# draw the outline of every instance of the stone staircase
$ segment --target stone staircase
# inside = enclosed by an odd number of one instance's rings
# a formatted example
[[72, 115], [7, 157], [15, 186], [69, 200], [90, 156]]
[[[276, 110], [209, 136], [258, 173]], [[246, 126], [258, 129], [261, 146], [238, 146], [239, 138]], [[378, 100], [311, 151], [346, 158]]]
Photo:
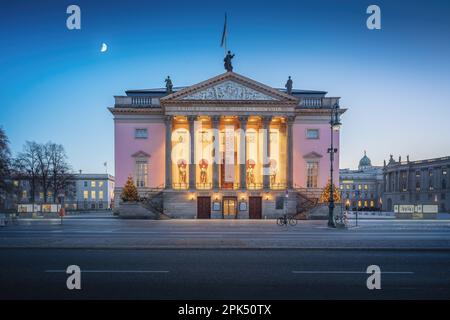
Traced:
[[142, 206], [148, 210], [155, 214], [158, 219], [169, 219], [169, 218], [165, 213], [164, 215], [163, 202], [163, 198], [164, 200], [163, 194], [164, 188], [162, 187], [156, 187], [158, 188], [153, 188], [148, 190], [141, 198], [142, 198]]
[[304, 220], [308, 219], [310, 211], [320, 205], [319, 201], [322, 190], [317, 188], [318, 189], [306, 188], [295, 188], [296, 201], [297, 203], [296, 208], [296, 212], [295, 216], [297, 219]]

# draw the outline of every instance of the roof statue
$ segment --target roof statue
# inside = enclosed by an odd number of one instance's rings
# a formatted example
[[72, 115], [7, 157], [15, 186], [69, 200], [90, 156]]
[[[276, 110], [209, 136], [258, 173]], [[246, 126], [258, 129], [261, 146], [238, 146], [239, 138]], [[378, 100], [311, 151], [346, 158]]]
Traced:
[[173, 91], [173, 86], [172, 82], [170, 78], [170, 76], [166, 76], [168, 77], [165, 80], [166, 86], [166, 90], [167, 94], [171, 94]]
[[232, 52], [230, 51], [228, 51], [228, 52], [224, 59], [224, 67], [228, 73], [233, 71], [232, 62], [231, 60], [233, 59], [235, 55], [230, 53]]
[[289, 76], [287, 81], [285, 85], [287, 92], [287, 94], [292, 94], [293, 82], [291, 78], [291, 76]]

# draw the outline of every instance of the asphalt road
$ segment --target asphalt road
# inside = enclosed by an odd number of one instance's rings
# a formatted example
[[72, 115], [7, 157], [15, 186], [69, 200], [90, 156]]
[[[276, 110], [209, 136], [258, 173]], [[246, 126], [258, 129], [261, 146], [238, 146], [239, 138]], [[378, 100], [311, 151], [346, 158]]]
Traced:
[[450, 249], [450, 220], [415, 221], [381, 220], [375, 221], [371, 220], [359, 221], [357, 228], [354, 221], [350, 221], [350, 228], [346, 230], [328, 229], [325, 221], [300, 221], [298, 225], [285, 227], [277, 226], [274, 220], [218, 220], [214, 221], [198, 220], [173, 220], [163, 221], [104, 219], [66, 219], [61, 226], [59, 220], [40, 220], [22, 221], [17, 225], [0, 228], [0, 248], [77, 248], [81, 249], [170, 248], [313, 248], [317, 249], [342, 248], [401, 248], [412, 249], [437, 248]]
[[[450, 299], [450, 252], [440, 251], [374, 250], [319, 250], [275, 249], [265, 250], [243, 249], [213, 250], [208, 249], [136, 250], [31, 249], [1, 249], [0, 254], [0, 299], [217, 299], [348, 299]], [[67, 290], [66, 285], [66, 267], [74, 264], [81, 268], [81, 290]], [[374, 264], [381, 268], [381, 290], [368, 290], [366, 286], [366, 267]]]

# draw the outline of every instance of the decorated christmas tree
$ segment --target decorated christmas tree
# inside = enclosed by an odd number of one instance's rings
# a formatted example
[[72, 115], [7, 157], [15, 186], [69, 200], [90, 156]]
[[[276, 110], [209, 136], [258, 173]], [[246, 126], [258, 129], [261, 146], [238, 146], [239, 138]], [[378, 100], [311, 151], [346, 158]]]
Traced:
[[124, 202], [140, 201], [139, 200], [139, 198], [138, 191], [135, 185], [131, 176], [129, 176], [125, 185], [122, 191], [121, 198]]
[[[324, 188], [320, 197], [320, 201], [323, 203], [328, 203], [330, 200], [330, 191], [331, 185], [329, 180]], [[338, 188], [337, 189], [334, 185], [333, 187], [333, 195], [335, 203], [340, 201], [340, 194]]]

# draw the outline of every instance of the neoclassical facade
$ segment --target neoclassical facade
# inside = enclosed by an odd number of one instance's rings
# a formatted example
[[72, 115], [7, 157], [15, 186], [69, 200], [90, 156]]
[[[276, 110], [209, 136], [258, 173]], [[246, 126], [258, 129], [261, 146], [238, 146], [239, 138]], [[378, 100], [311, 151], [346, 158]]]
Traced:
[[[273, 88], [233, 72], [230, 71], [189, 87], [164, 89], [128, 90], [125, 96], [116, 96], [114, 107], [108, 108], [114, 116], [115, 142], [116, 205], [119, 205], [120, 194], [128, 176], [132, 176], [141, 195], [163, 194], [164, 213], [175, 218], [257, 218], [273, 217], [288, 213], [295, 214], [298, 208], [298, 198], [307, 195], [317, 195], [328, 181], [330, 164], [328, 150], [331, 137], [339, 150], [339, 131], [332, 131], [329, 124], [331, 107], [339, 103], [339, 97], [326, 97], [326, 92], [320, 91], [294, 90], [289, 94], [283, 89]], [[334, 167], [339, 169], [339, 151], [334, 160]], [[335, 170], [334, 181], [339, 181], [339, 172]], [[340, 115], [346, 110], [339, 108]]]
[[340, 187], [341, 197], [343, 205], [351, 210], [364, 210], [368, 211], [381, 210], [382, 204], [383, 180], [383, 167], [372, 165], [371, 161], [364, 150], [364, 156], [360, 159], [357, 170], [345, 169], [340, 169]]
[[397, 162], [391, 154], [388, 163], [384, 165], [383, 170], [384, 185], [383, 202], [383, 210], [404, 214], [432, 216], [438, 212], [450, 212], [450, 156], [438, 158], [410, 161], [409, 156], [406, 157], [406, 162], [399, 157]]

